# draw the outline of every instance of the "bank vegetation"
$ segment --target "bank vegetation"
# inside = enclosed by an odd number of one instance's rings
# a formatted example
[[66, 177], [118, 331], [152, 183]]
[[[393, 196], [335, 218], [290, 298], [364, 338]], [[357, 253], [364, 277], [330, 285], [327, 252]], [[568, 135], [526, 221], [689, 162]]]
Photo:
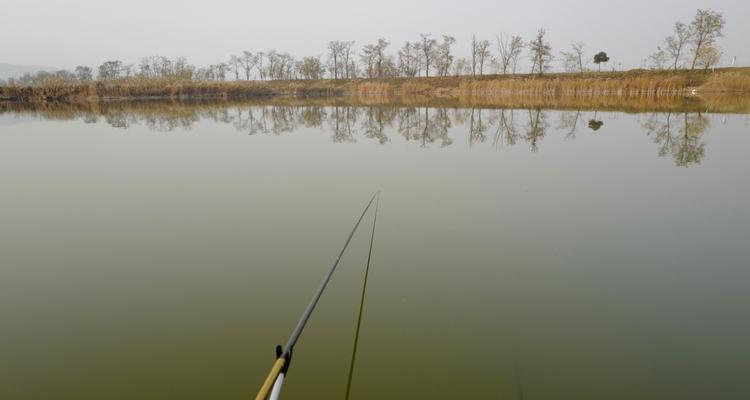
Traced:
[[426, 96], [441, 98], [492, 99], [525, 96], [570, 97], [578, 98], [607, 96], [620, 98], [685, 96], [715, 94], [750, 94], [750, 68], [726, 68], [709, 71], [699, 70], [657, 71], [639, 70], [620, 72], [555, 73], [541, 76], [534, 74], [428, 77], [406, 77], [342, 79], [253, 81], [200, 81], [175, 77], [152, 78], [136, 77], [84, 82], [50, 79], [34, 85], [0, 85], [0, 101], [26, 102], [73, 101], [124, 99], [240, 99], [279, 96], [304, 97], [338, 97], [365, 96], [369, 97]]

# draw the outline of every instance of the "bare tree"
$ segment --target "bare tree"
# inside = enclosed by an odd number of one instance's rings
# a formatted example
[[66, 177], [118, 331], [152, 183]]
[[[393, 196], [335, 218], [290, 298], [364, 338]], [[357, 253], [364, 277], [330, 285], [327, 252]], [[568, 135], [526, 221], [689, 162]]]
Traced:
[[466, 58], [460, 58], [454, 62], [453, 67], [454, 75], [457, 76], [466, 75], [471, 72], [470, 71], [469, 62]]
[[54, 72], [53, 76], [57, 79], [63, 81], [74, 82], [78, 80], [77, 75], [67, 70], [59, 70], [55, 72]]
[[98, 78], [103, 80], [114, 79], [120, 78], [121, 70], [123, 63], [118, 60], [104, 62], [104, 63], [99, 66], [98, 71]]
[[365, 72], [367, 76], [371, 78], [378, 77], [382, 77], [386, 75], [386, 71], [394, 61], [388, 59], [385, 54], [385, 49], [389, 46], [389, 42], [382, 38], [380, 38], [377, 43], [364, 46], [361, 53], [360, 58], [365, 65], [366, 70]]
[[168, 76], [172, 74], [173, 66], [173, 62], [169, 58], [162, 56], [156, 56], [156, 60], [158, 64], [157, 65], [158, 76]]
[[408, 77], [414, 77], [419, 73], [420, 66], [418, 54], [419, 50], [419, 43], [412, 43], [407, 41], [398, 53], [398, 68], [401, 75]]
[[712, 47], [718, 38], [723, 37], [723, 31], [725, 24], [725, 20], [722, 14], [709, 9], [699, 9], [690, 25], [690, 43], [692, 44], [693, 58], [691, 69], [695, 69], [699, 59], [703, 51], [704, 47]]
[[228, 63], [227, 64], [229, 69], [234, 75], [235, 80], [239, 80], [239, 75], [240, 71], [242, 68], [242, 62], [241, 58], [235, 55], [232, 55], [229, 59]]
[[518, 58], [522, 51], [524, 46], [523, 39], [519, 36], [512, 36], [508, 38], [501, 36], [497, 37], [497, 42], [500, 67], [503, 74], [507, 74], [510, 69], [514, 74], [515, 72]]
[[[338, 41], [330, 41], [328, 44], [329, 56], [328, 54], [329, 62], [329, 71], [333, 74], [332, 77], [334, 79], [339, 79], [339, 72], [342, 68], [343, 57], [342, 53], [344, 49], [344, 42]], [[346, 64], [344, 62], [344, 67]]]
[[369, 78], [375, 77], [375, 67], [374, 67], [376, 55], [375, 54], [376, 52], [375, 45], [371, 44], [367, 44], [361, 49], [360, 59], [362, 63], [365, 70], [365, 75]]
[[273, 72], [276, 80], [288, 80], [295, 79], [294, 75], [295, 67], [295, 58], [288, 53], [283, 53], [278, 55], [276, 66]]
[[549, 43], [545, 41], [546, 32], [543, 28], [538, 31], [537, 37], [528, 44], [530, 51], [530, 56], [532, 63], [531, 73], [537, 72], [540, 76], [551, 67], [549, 65], [554, 58], [552, 54], [552, 49]]
[[375, 77], [375, 52], [376, 54], [375, 45], [371, 44], [365, 44], [360, 53], [359, 58], [362, 62], [362, 66], [365, 70], [364, 71], [365, 76], [369, 78]]
[[329, 72], [333, 79], [345, 78], [350, 79], [350, 69], [349, 67], [353, 51], [354, 41], [332, 41], [328, 43], [328, 49], [329, 51], [328, 56]]
[[87, 82], [92, 80], [93, 78], [93, 72], [91, 68], [87, 66], [77, 66], [75, 69], [75, 73], [78, 80], [82, 82]]
[[346, 73], [347, 79], [355, 79], [360, 76], [361, 72], [361, 71], [357, 62], [353, 60], [352, 60], [347, 64], [347, 68]]
[[384, 53], [382, 61], [379, 67], [379, 77], [393, 77], [398, 76], [398, 68], [395, 59], [393, 55], [385, 55]]
[[[675, 71], [678, 69], [683, 56], [685, 47], [692, 36], [691, 30], [688, 26], [681, 22], [677, 22], [674, 27], [674, 31], [672, 35], [668, 36], [665, 40], [664, 52], [669, 56], [672, 61], [672, 67]], [[658, 48], [657, 52], [662, 49]]]
[[133, 76], [134, 66], [133, 64], [123, 64], [122, 68], [121, 69], [121, 73], [122, 77], [127, 78], [129, 78]]
[[476, 72], [478, 64], [478, 42], [475, 34], [472, 36], [471, 47], [471, 66], [472, 76], [476, 76]]
[[177, 57], [172, 63], [172, 75], [181, 78], [188, 79], [192, 79], [193, 75], [195, 71], [195, 67], [189, 64], [188, 63], [186, 57]]
[[563, 61], [566, 72], [578, 72], [583, 73], [585, 69], [584, 61], [585, 57], [585, 44], [582, 42], [572, 42], [571, 45], [572, 51], [568, 52], [564, 51], [560, 53], [563, 57]]
[[657, 47], [657, 51], [650, 55], [647, 60], [648, 68], [655, 70], [662, 70], [665, 66], [668, 61], [668, 57], [666, 51], [660, 47]]
[[249, 81], [251, 72], [253, 68], [257, 65], [258, 61], [258, 57], [251, 52], [247, 51], [243, 51], [242, 58], [242, 68], [245, 73], [245, 79]]
[[575, 54], [571, 52], [561, 51], [562, 61], [563, 67], [565, 72], [571, 73], [575, 72], [579, 72], [579, 66], [577, 58]]
[[355, 41], [346, 41], [342, 43], [342, 48], [341, 53], [343, 64], [345, 78], [349, 79], [353, 78], [352, 73], [357, 68], [351, 68], [352, 61], [351, 60], [354, 49]]
[[277, 51], [272, 49], [268, 51], [266, 55], [267, 65], [266, 69], [267, 71], [267, 75], [270, 80], [274, 80], [277, 79], [277, 75], [278, 65], [280, 61], [280, 56]]
[[216, 80], [224, 81], [226, 78], [226, 73], [228, 69], [228, 67], [226, 63], [220, 63], [216, 65], [215, 66], [215, 71]]
[[715, 66], [719, 63], [722, 56], [722, 52], [719, 48], [714, 45], [704, 45], [701, 50], [696, 60], [696, 66], [700, 66], [707, 70]]
[[424, 69], [426, 77], [429, 77], [429, 71], [431, 66], [433, 65], [436, 52], [437, 41], [431, 38], [431, 34], [421, 34], [421, 41], [418, 45], [418, 49], [420, 53], [421, 63]]
[[151, 62], [156, 56], [150, 56], [148, 57], [143, 57], [139, 64], [139, 75], [146, 77], [152, 77], [156, 76], [158, 65], [157, 67], [158, 61]]
[[385, 71], [386, 71], [388, 64], [392, 64], [392, 60], [388, 60], [385, 54], [385, 49], [391, 44], [382, 38], [380, 38], [377, 43], [375, 47], [375, 64], [378, 77], [382, 77], [386, 75]]
[[438, 45], [436, 49], [435, 60], [435, 65], [439, 76], [446, 76], [450, 73], [450, 68], [453, 62], [453, 56], [450, 51], [450, 47], [456, 42], [455, 38], [451, 36], [443, 35], [442, 38], [443, 39], [442, 43]]
[[257, 66], [258, 70], [261, 81], [264, 80], [265, 76], [265, 70], [263, 66], [266, 55], [264, 52], [259, 52], [256, 54]]
[[471, 45], [471, 61], [472, 75], [477, 75], [477, 71], [481, 75], [483, 74], [484, 64], [489, 60], [491, 56], [489, 48], [490, 48], [490, 42], [486, 40], [477, 40], [476, 35], [473, 35]]
[[304, 57], [297, 67], [299, 71], [300, 76], [304, 79], [322, 79], [325, 69], [319, 57]]
[[484, 68], [485, 64], [491, 59], [490, 44], [489, 40], [482, 40], [478, 42], [477, 41], [476, 46], [477, 46], [476, 51], [477, 62], [479, 71], [479, 75], [484, 75]]
[[[191, 66], [184, 57], [178, 57], [174, 59], [170, 59], [166, 57], [157, 55], [153, 55], [142, 58], [138, 66], [138, 74], [143, 77], [157, 78], [166, 77], [176, 77], [188, 79], [192, 77], [196, 67]], [[132, 65], [123, 65], [121, 70], [123, 75], [127, 76], [131, 75], [134, 68]]]

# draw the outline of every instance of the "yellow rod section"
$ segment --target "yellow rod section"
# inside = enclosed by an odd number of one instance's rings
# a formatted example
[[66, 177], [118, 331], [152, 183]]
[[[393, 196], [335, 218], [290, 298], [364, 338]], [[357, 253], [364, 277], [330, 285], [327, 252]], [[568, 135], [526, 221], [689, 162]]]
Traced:
[[282, 357], [277, 359], [262, 386], [255, 399], [256, 400], [266, 400], [271, 390], [276, 379], [280, 373], [284, 366], [286, 362], [285, 358]]

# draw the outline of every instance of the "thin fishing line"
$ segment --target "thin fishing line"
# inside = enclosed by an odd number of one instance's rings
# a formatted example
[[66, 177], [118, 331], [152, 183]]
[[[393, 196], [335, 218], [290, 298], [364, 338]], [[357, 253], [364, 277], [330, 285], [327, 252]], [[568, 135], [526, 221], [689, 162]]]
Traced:
[[378, 195], [379, 191], [373, 195], [354, 227], [350, 233], [344, 245], [331, 268], [324, 278], [308, 306], [303, 313], [297, 325], [290, 336], [284, 348], [284, 352], [282, 353], [282, 357], [287, 357], [296, 343], [328, 283], [332, 275], [335, 271], [345, 251], [350, 243], [352, 238], [370, 207], [372, 203]]
[[345, 398], [347, 400], [350, 398], [353, 375], [360, 332], [362, 318], [366, 292], [369, 273], [371, 262], [374, 239], [376, 225], [379, 207], [379, 194], [378, 196], [374, 216], [370, 243], [362, 290], [361, 299], [358, 316], [353, 347]]

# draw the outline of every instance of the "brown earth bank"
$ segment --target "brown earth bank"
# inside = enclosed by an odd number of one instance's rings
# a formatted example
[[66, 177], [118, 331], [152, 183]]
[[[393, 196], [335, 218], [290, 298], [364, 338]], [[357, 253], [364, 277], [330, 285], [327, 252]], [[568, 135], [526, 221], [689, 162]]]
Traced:
[[532, 99], [537, 98], [576, 99], [587, 102], [607, 102], [591, 100], [608, 98], [633, 99], [723, 95], [750, 96], [750, 68], [727, 68], [707, 71], [658, 71], [636, 70], [621, 72], [546, 74], [542, 76], [532, 75], [501, 75], [401, 78], [338, 80], [250, 81], [197, 81], [165, 78], [161, 79], [132, 78], [84, 83], [71, 83], [52, 80], [41, 85], [27, 86], [0, 86], [0, 100], [7, 102], [70, 102], [119, 99], [244, 99], [279, 97], [331, 98], [336, 97], [383, 98], [398, 96], [421, 97], [436, 99], [459, 99], [464, 102], [485, 103], [489, 104], [516, 101], [520, 98]]

